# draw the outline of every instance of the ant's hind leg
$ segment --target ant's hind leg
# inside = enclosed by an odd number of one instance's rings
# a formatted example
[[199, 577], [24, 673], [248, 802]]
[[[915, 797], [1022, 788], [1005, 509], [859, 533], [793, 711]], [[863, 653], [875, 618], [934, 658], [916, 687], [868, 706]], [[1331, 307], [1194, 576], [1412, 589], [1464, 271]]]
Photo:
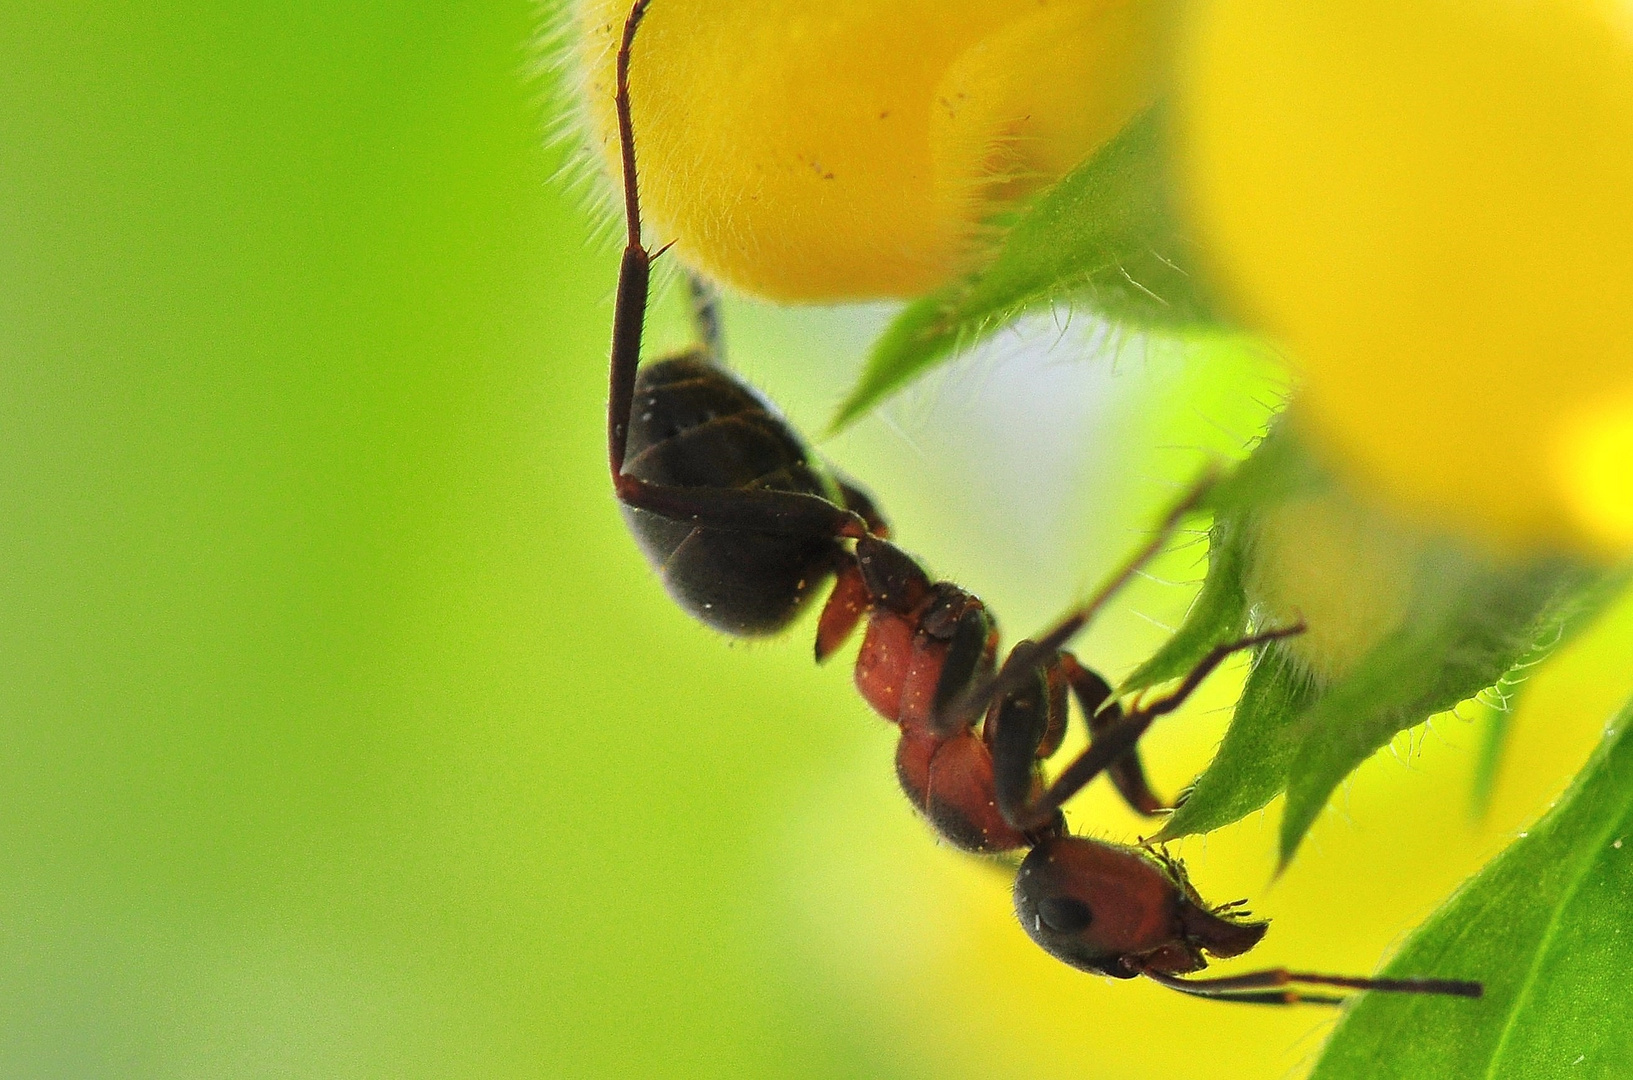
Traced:
[[608, 461], [617, 497], [626, 504], [674, 520], [702, 527], [806, 537], [866, 536], [867, 526], [861, 516], [815, 495], [744, 489], [677, 488], [649, 483], [623, 473], [649, 292], [651, 263], [655, 256], [642, 245], [635, 142], [629, 92], [630, 56], [639, 26], [647, 8], [647, 0], [636, 0], [626, 20], [616, 62], [615, 108], [618, 118], [627, 236], [617, 287], [610, 361], [608, 415]]
[[698, 527], [737, 532], [753, 532], [812, 539], [831, 538], [861, 539], [869, 534], [866, 522], [858, 515], [817, 495], [761, 489], [692, 487], [684, 488], [653, 484], [618, 471], [613, 477], [616, 495], [626, 505]]
[[[702, 527], [805, 537], [861, 537], [869, 532], [864, 516], [815, 495], [754, 489], [678, 488], [646, 482], [623, 472], [634, 399], [650, 273], [650, 258], [638, 239], [638, 224], [632, 219], [630, 240], [623, 257], [617, 295], [611, 355], [608, 412], [608, 461], [616, 494], [624, 504]], [[629, 147], [631, 165], [634, 146]]]
[[636, 156], [629, 92], [629, 63], [635, 36], [647, 8], [647, 0], [637, 0], [626, 20], [616, 61], [615, 109], [618, 119], [627, 237], [618, 279], [612, 335], [608, 413], [608, 449], [612, 475], [616, 483], [622, 472], [640, 354], [645, 313], [649, 295], [651, 256], [642, 243]]

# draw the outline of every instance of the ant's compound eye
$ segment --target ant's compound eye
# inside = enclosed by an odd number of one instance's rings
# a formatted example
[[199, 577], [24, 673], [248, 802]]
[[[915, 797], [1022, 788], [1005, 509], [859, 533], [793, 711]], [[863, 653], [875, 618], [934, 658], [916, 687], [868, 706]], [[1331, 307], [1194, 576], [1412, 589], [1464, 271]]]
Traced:
[[1039, 900], [1036, 906], [1037, 917], [1051, 930], [1061, 934], [1076, 934], [1088, 928], [1093, 921], [1093, 914], [1088, 905], [1069, 897], [1050, 897]]

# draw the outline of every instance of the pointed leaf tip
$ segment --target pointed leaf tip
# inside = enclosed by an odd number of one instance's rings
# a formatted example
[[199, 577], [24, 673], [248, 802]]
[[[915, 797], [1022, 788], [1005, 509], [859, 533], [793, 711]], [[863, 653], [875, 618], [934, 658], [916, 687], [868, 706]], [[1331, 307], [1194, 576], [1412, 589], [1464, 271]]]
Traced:
[[1020, 214], [982, 270], [905, 308], [877, 343], [861, 376], [837, 412], [829, 430], [836, 431], [855, 421], [902, 386], [1026, 311], [1057, 300], [1069, 300], [1086, 311], [1135, 330], [1218, 326], [1212, 305], [1189, 268], [1193, 257], [1168, 206], [1169, 177], [1162, 142], [1160, 109], [1141, 116]]

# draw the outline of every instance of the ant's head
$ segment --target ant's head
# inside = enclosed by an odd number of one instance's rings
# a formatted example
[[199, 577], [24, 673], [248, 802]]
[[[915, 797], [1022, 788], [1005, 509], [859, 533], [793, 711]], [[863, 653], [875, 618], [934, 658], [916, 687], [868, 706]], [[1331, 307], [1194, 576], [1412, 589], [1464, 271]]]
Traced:
[[1235, 921], [1207, 909], [1187, 883], [1178, 863], [1160, 859], [1140, 849], [1062, 834], [1042, 841], [1024, 859], [1014, 885], [1014, 899], [1019, 921], [1036, 943], [1056, 958], [1082, 970], [1125, 978], [1149, 969], [1171, 974], [1194, 972], [1206, 966], [1203, 950], [1217, 957], [1235, 956], [1252, 948], [1264, 936], [1268, 923]]

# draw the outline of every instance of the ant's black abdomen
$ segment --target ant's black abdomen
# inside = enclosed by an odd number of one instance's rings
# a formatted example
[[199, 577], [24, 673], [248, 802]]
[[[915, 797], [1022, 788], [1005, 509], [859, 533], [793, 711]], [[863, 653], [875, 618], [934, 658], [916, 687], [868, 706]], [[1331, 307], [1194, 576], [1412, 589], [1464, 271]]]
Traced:
[[[623, 472], [649, 483], [686, 488], [761, 489], [810, 494], [841, 504], [841, 492], [819, 460], [771, 403], [728, 371], [692, 352], [642, 366], [636, 381]], [[834, 538], [800, 538], [698, 527], [626, 505], [623, 510], [634, 535], [677, 602], [698, 619], [726, 633], [741, 636], [771, 634], [785, 627], [834, 570], [841, 549]]]

